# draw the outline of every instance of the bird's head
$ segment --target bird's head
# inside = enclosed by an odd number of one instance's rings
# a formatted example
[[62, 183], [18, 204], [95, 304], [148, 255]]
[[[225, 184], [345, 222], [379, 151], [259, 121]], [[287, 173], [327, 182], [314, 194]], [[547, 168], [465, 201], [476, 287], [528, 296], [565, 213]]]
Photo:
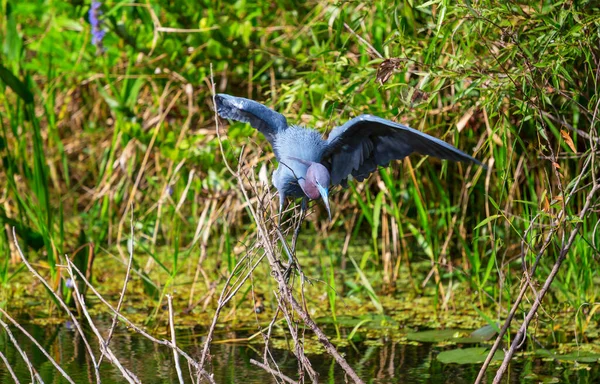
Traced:
[[315, 200], [322, 198], [328, 213], [329, 218], [331, 221], [331, 215], [328, 197], [330, 182], [330, 174], [326, 167], [319, 163], [311, 162], [308, 168], [305, 176], [303, 180], [301, 180], [300, 185], [304, 192], [310, 199]]

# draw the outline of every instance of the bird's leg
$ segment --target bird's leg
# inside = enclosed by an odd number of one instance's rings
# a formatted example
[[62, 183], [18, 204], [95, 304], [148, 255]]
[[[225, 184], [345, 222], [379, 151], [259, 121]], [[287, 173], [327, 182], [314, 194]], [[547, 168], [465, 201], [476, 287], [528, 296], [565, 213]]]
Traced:
[[288, 282], [294, 269], [298, 269], [301, 273], [301, 271], [295, 261], [293, 256], [296, 252], [296, 244], [297, 240], [305, 213], [307, 209], [308, 199], [304, 198], [303, 197], [301, 205], [301, 210], [299, 219], [295, 229], [292, 241], [292, 250], [286, 249], [289, 259], [289, 263], [287, 267], [284, 272], [284, 277], [286, 282]]
[[283, 212], [285, 204], [286, 198], [284, 193], [280, 189], [279, 194], [280, 202], [278, 216], [278, 232], [284, 248], [284, 250], [287, 254], [289, 263], [287, 267], [279, 260], [278, 262], [282, 268], [285, 268], [284, 277], [287, 284], [291, 275], [292, 269], [295, 264], [293, 258], [293, 250], [290, 250], [287, 244], [282, 236], [283, 230], [282, 226], [283, 220]]
[[292, 241], [292, 252], [294, 252], [295, 254], [296, 248], [296, 244], [306, 210], [307, 210], [308, 200], [307, 198], [303, 198], [301, 203], [301, 207], [300, 216], [297, 224], [295, 229]]

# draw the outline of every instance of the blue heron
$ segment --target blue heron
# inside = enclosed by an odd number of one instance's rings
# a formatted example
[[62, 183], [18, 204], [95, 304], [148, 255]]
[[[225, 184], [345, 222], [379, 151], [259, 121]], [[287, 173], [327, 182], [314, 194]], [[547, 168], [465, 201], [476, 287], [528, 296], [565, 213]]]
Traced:
[[[471, 162], [484, 166], [478, 160], [464, 153], [450, 144], [404, 125], [372, 115], [360, 115], [333, 129], [326, 141], [318, 131], [296, 125], [288, 125], [286, 118], [281, 114], [253, 100], [218, 93], [215, 97], [216, 108], [219, 115], [224, 118], [248, 123], [263, 134], [272, 146], [279, 165], [272, 177], [272, 182], [278, 191], [280, 201], [279, 208], [280, 221], [286, 198], [302, 198], [300, 222], [306, 209], [308, 201], [322, 199], [331, 221], [331, 212], [329, 204], [329, 187], [339, 185], [346, 186], [349, 176], [361, 182], [380, 166], [387, 167], [391, 161], [402, 159], [414, 152], [443, 159], [465, 162]], [[294, 246], [299, 228], [299, 224], [293, 240]]]

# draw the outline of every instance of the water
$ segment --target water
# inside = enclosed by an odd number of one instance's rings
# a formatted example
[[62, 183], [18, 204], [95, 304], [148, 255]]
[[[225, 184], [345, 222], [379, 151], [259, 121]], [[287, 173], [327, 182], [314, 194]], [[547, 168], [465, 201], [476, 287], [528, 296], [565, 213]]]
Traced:
[[[479, 371], [479, 364], [443, 364], [436, 358], [439, 353], [457, 347], [453, 345], [443, 346], [431, 343], [418, 343], [383, 337], [340, 348], [349, 362], [365, 381], [373, 383], [472, 383]], [[113, 350], [123, 365], [132, 371], [145, 383], [173, 383], [177, 381], [172, 352], [168, 348], [157, 345], [137, 334], [118, 327], [111, 343]], [[77, 383], [95, 382], [92, 366], [82, 341], [69, 322], [59, 324], [41, 325], [25, 324], [25, 328], [32, 334], [71, 377]], [[263, 345], [259, 342], [247, 343], [225, 343], [212, 345], [209, 371], [214, 373], [216, 383], [270, 383], [275, 381], [271, 375], [248, 362], [252, 358], [262, 362]], [[598, 363], [579, 364], [572, 362], [559, 363], [552, 360], [532, 357], [522, 357], [511, 365], [504, 382], [517, 383], [527, 382], [536, 383], [595, 383], [600, 382], [600, 369]], [[12, 328], [13, 333], [19, 344], [26, 352], [45, 383], [67, 383], [40, 351], [19, 330]], [[343, 373], [328, 355], [321, 354], [307, 354], [315, 370], [319, 373], [320, 382], [331, 383], [345, 383]], [[7, 358], [22, 383], [30, 381], [29, 370], [3, 330], [0, 335], [0, 349]], [[178, 344], [195, 359], [199, 360], [206, 330], [197, 332], [188, 328], [177, 333]], [[282, 372], [293, 378], [297, 378], [297, 361], [291, 353], [283, 349], [272, 349], [273, 356], [277, 361]], [[100, 370], [103, 383], [123, 383], [124, 379], [118, 370], [108, 363], [103, 363]], [[217, 339], [233, 339], [247, 337], [249, 332], [228, 330], [217, 335]], [[12, 383], [4, 364], [0, 363], [0, 383]], [[99, 351], [98, 344], [88, 328], [88, 338], [94, 351]], [[181, 359], [185, 382], [191, 383], [186, 362]], [[106, 319], [98, 322], [103, 333], [107, 331], [110, 321]], [[491, 367], [487, 378], [490, 383], [496, 367]], [[158, 329], [159, 333], [167, 334], [165, 329]]]

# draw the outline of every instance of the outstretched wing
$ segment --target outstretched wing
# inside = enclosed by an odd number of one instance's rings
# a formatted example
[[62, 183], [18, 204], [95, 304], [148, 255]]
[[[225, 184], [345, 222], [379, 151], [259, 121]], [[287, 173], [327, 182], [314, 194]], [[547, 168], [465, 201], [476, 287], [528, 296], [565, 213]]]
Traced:
[[275, 139], [278, 132], [285, 130], [288, 126], [286, 118], [281, 114], [255, 101], [240, 97], [236, 97], [225, 94], [216, 94], [215, 99], [218, 114], [224, 118], [248, 123], [263, 134], [273, 146]]
[[445, 142], [404, 125], [370, 115], [361, 115], [332, 130], [322, 160], [330, 169], [331, 185], [339, 185], [351, 175], [361, 182], [380, 166], [386, 166], [393, 160], [402, 159], [414, 152], [450, 160], [475, 163], [483, 166], [482, 163]]

